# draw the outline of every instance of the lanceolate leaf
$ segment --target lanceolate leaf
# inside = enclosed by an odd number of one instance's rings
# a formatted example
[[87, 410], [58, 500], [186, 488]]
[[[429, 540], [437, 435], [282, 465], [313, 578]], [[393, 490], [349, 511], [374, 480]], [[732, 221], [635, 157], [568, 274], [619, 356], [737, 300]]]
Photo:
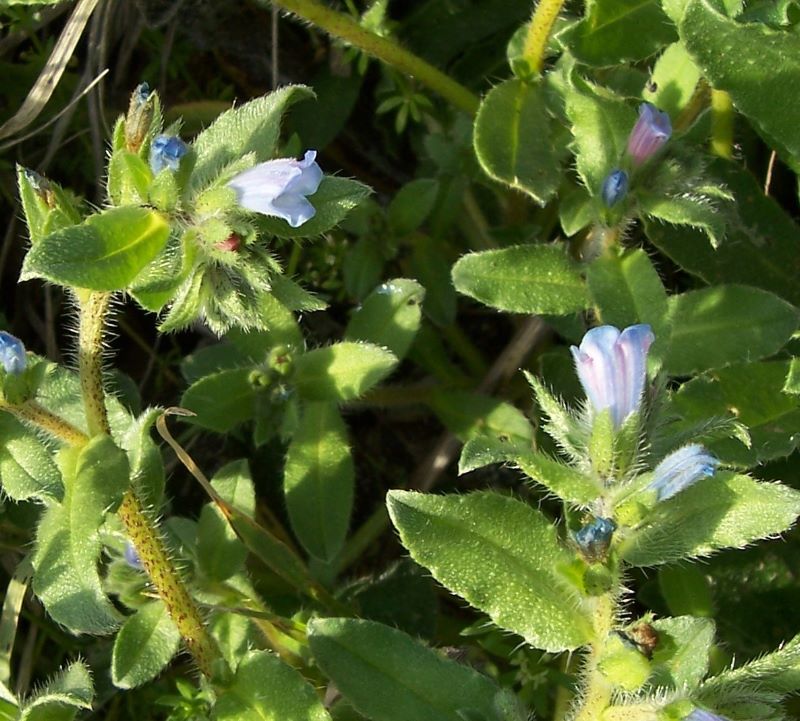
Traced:
[[29, 252], [25, 259], [20, 279], [25, 280], [38, 277], [63, 285], [102, 291], [120, 290], [126, 288], [146, 265], [156, 257], [166, 243], [169, 235], [169, 226], [165, 217], [155, 211], [142, 207], [129, 206], [110, 209], [89, 218], [81, 224], [59, 230], [41, 239]]
[[591, 84], [568, 69], [565, 87], [565, 110], [570, 121], [576, 156], [576, 168], [587, 189], [592, 196], [599, 196], [604, 178], [610, 172], [619, 166], [626, 147], [628, 135], [636, 120], [636, 110], [610, 91]]
[[778, 483], [758, 482], [749, 477], [728, 472], [719, 472], [712, 478], [706, 478], [668, 500], [660, 502], [644, 522], [630, 533], [621, 546], [621, 555], [628, 563], [638, 566], [646, 566], [708, 555], [722, 548], [741, 548], [756, 540], [784, 532], [793, 525], [800, 510], [800, 492]]
[[492, 178], [524, 192], [543, 205], [554, 193], [558, 186], [560, 174], [559, 162], [551, 136], [551, 123], [545, 100], [545, 85], [533, 84], [514, 79], [504, 82], [491, 90], [483, 100], [475, 122], [474, 135], [475, 152], [484, 171]]
[[578, 593], [556, 569], [572, 560], [572, 556], [560, 545], [554, 526], [540, 512], [517, 500], [492, 493], [483, 492], [460, 496], [439, 496], [391, 490], [387, 501], [391, 518], [413, 558], [432, 572], [433, 576], [452, 591], [489, 615], [496, 624], [521, 635], [533, 646], [553, 652], [576, 648], [591, 640], [591, 623]]
[[330, 721], [330, 717], [313, 688], [303, 678], [299, 673], [282, 662], [278, 657], [267, 651], [251, 651], [241, 661], [233, 681], [228, 687], [221, 690], [212, 717], [215, 721]]
[[561, 248], [553, 246], [533, 245], [521, 245], [502, 249], [469, 254], [461, 258], [453, 267], [452, 274], [454, 285], [458, 291], [497, 309], [511, 312], [551, 314], [562, 315], [582, 310], [587, 306], [587, 296], [585, 284], [575, 265]]
[[774, 30], [760, 23], [745, 24], [729, 19], [715, 9], [708, 0], [689, 0], [678, 28], [683, 42], [714, 88], [729, 92], [738, 110], [748, 117], [763, 136], [777, 150], [784, 160], [796, 169], [800, 168], [800, 97], [786, 89], [793, 86], [800, 71], [800, 36], [790, 30]]
[[769, 292], [744, 286], [722, 285], [672, 296], [669, 301], [672, 330], [669, 349], [665, 362], [665, 370], [672, 375], [687, 375], [693, 372], [726, 366], [734, 363], [759, 359], [777, 352], [791, 337], [798, 325], [798, 313], [794, 307]]
[[490, 719], [494, 717], [494, 697], [499, 690], [492, 681], [468, 667], [449, 660], [400, 631], [375, 622], [355, 619], [315, 619], [309, 625], [309, 642], [316, 661], [346, 698], [363, 714], [374, 721], [462, 721], [473, 716]]
[[287, 507], [293, 528], [304, 547], [317, 558], [331, 560], [340, 549], [348, 530], [353, 499], [354, 469], [349, 447], [346, 428], [334, 403], [308, 403], [303, 406], [302, 416], [287, 453], [284, 483]]

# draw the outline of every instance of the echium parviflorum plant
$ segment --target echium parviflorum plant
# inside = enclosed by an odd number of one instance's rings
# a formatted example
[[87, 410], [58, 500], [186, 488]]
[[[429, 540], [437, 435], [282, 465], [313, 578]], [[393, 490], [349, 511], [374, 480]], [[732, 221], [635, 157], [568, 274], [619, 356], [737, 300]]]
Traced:
[[464, 446], [459, 467], [465, 472], [496, 461], [513, 464], [565, 504], [563, 526], [527, 503], [493, 491], [441, 496], [391, 490], [388, 501], [391, 517], [412, 557], [447, 588], [487, 614], [497, 626], [520, 635], [529, 645], [552, 653], [577, 651], [578, 684], [566, 717], [572, 721], [708, 721], [782, 718], [781, 699], [796, 688], [795, 671], [800, 652], [797, 640], [749, 664], [707, 678], [715, 628], [711, 619], [688, 616], [654, 618], [652, 613], [636, 616], [626, 581], [630, 569], [701, 558], [724, 548], [738, 548], [789, 529], [800, 512], [800, 493], [781, 484], [762, 482], [727, 468], [696, 438], [708, 435], [713, 425], [718, 433], [737, 432], [729, 422], [710, 422], [677, 431], [663, 402], [664, 386], [648, 375], [648, 355], [655, 338], [650, 325], [640, 324], [622, 329], [607, 325], [591, 328], [571, 353], [586, 400], [576, 408], [568, 408], [534, 375], [527, 376], [546, 419], [544, 428], [559, 450], [554, 456], [515, 444], [507, 438], [474, 438]]
[[[218, 333], [237, 328], [248, 345], [233, 377], [225, 377], [212, 403], [218, 415], [206, 412], [200, 391], [184, 399], [209, 428], [241, 419], [241, 407], [261, 408], [263, 438], [280, 432], [290, 445], [286, 475], [295, 479], [289, 507], [304, 509], [305, 475], [317, 473], [333, 484], [339, 520], [322, 535], [300, 515], [298, 536], [313, 556], [324, 558], [341, 547], [352, 501], [352, 467], [346, 430], [336, 404], [364, 392], [396, 366], [412, 338], [422, 288], [404, 278], [381, 287], [354, 319], [346, 341], [307, 351], [294, 311], [324, 305], [287, 276], [271, 251], [277, 241], [319, 236], [340, 221], [370, 191], [357, 181], [323, 174], [312, 149], [299, 158], [278, 156], [280, 117], [293, 102], [313, 95], [305, 86], [289, 86], [225, 112], [190, 143], [180, 137], [180, 123], [164, 128], [158, 95], [142, 83], [132, 95], [127, 113], [116, 122], [109, 152], [106, 207], [91, 209], [54, 181], [19, 167], [19, 190], [31, 240], [21, 278], [40, 278], [63, 287], [76, 305], [78, 334], [73, 365], [62, 367], [26, 351], [21, 339], [0, 332], [0, 422], [3, 494], [14, 502], [30, 501], [42, 507], [34, 544], [21, 572], [51, 618], [70, 634], [112, 637], [110, 679], [120, 690], [141, 686], [156, 676], [183, 648], [201, 682], [177, 703], [193, 718], [239, 719], [263, 709], [259, 699], [272, 684], [276, 695], [267, 694], [273, 718], [326, 718], [326, 713], [313, 690], [290, 665], [299, 663], [298, 634], [305, 636], [302, 622], [277, 621], [252, 587], [243, 568], [248, 549], [312, 607], [342, 610], [342, 606], [315, 580], [298, 551], [254, 521], [254, 491], [246, 460], [230, 463], [208, 480], [169, 434], [160, 409], [150, 408], [135, 416], [110, 386], [106, 333], [115, 304], [130, 299], [158, 315], [161, 330], [178, 329], [201, 320]], [[12, 719], [67, 719], [92, 706], [93, 686], [88, 664], [77, 658], [30, 697], [18, 698], [3, 685], [2, 712]], [[199, 520], [165, 518], [164, 462], [150, 435], [155, 422], [211, 497]], [[395, 317], [407, 304], [411, 319], [399, 341], [384, 316]], [[291, 409], [283, 426], [274, 422], [275, 408]], [[262, 647], [280, 648], [289, 665]], [[245, 616], [223, 610], [239, 606]], [[309, 444], [320, 452], [309, 458]]]

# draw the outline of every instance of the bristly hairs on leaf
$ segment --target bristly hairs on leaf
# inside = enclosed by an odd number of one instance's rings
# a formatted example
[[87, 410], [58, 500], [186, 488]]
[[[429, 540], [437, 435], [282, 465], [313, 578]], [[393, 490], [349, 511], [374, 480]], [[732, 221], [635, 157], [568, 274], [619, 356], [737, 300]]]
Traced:
[[585, 451], [581, 446], [577, 439], [573, 437], [577, 420], [562, 401], [555, 397], [550, 391], [538, 378], [528, 371], [524, 371], [525, 377], [532, 388], [540, 409], [545, 417], [543, 428], [553, 439], [569, 460], [576, 464], [583, 464], [585, 460]]

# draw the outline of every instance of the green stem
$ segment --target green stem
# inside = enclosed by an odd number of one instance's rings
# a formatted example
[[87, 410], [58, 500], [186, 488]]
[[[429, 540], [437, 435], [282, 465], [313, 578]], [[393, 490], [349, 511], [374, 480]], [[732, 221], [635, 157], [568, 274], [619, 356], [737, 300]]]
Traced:
[[110, 300], [110, 293], [100, 292], [90, 292], [79, 294], [80, 316], [78, 351], [78, 361], [80, 382], [89, 433], [92, 436], [102, 433], [110, 434], [102, 375], [103, 334], [106, 316]]
[[283, 9], [320, 28], [332, 36], [341, 39], [424, 84], [460, 109], [472, 115], [477, 112], [480, 102], [479, 98], [468, 89], [419, 57], [404, 48], [391, 38], [380, 36], [364, 28], [352, 17], [326, 7], [316, 0], [270, 0], [273, 5]]
[[82, 446], [88, 441], [88, 436], [80, 430], [62, 418], [52, 413], [32, 400], [19, 405], [12, 405], [0, 402], [0, 409], [13, 415], [20, 420], [45, 432], [65, 443], [72, 446]]
[[584, 665], [582, 693], [578, 695], [579, 705], [570, 716], [571, 721], [597, 721], [610, 704], [612, 698], [613, 686], [605, 677], [599, 669], [599, 662], [603, 647], [614, 625], [616, 604], [613, 597], [609, 594], [605, 594], [592, 599], [594, 607], [592, 611], [594, 638]]
[[[191, 597], [180, 574], [170, 559], [164, 539], [153, 515], [144, 509], [133, 490], [129, 489], [124, 495], [118, 514], [147, 574], [201, 671], [206, 677], [211, 678], [222, 659], [215, 641], [208, 632], [198, 608]], [[80, 381], [90, 436], [110, 433], [102, 374], [103, 331], [110, 298], [110, 293], [80, 292], [79, 297], [80, 309], [79, 332], [79, 365]]]
[[711, 94], [711, 150], [713, 154], [726, 159], [731, 159], [733, 154], [734, 122], [734, 110], [732, 100], [728, 92], [712, 89]]
[[565, 0], [540, 0], [534, 12], [525, 41], [523, 52], [523, 56], [531, 70], [537, 74], [541, 74], [544, 63], [546, 48], [552, 29]]

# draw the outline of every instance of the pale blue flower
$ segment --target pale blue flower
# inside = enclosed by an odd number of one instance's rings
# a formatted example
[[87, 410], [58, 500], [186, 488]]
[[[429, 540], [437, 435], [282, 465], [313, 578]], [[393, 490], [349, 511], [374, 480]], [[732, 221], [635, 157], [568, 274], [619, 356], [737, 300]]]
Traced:
[[266, 215], [282, 218], [292, 227], [298, 227], [312, 218], [316, 212], [314, 206], [308, 201], [306, 196], [313, 195], [317, 190], [324, 175], [315, 160], [317, 151], [309, 150], [301, 161], [291, 158], [277, 159], [261, 163], [235, 176], [228, 184], [236, 193], [237, 203], [244, 208]]
[[635, 166], [641, 165], [653, 156], [669, 139], [672, 133], [672, 129], [669, 115], [665, 112], [659, 110], [653, 105], [649, 103], [643, 103], [639, 109], [639, 117], [628, 138], [627, 151]]
[[626, 196], [628, 188], [628, 174], [624, 171], [619, 169], [615, 169], [608, 174], [604, 180], [601, 189], [601, 197], [604, 203], [607, 207], [611, 207], [620, 201]]
[[619, 428], [628, 416], [639, 409], [646, 379], [646, 357], [654, 338], [650, 325], [640, 324], [626, 328], [621, 332], [613, 326], [602, 326], [592, 329], [586, 333], [579, 347], [572, 346], [571, 350], [580, 382], [586, 393], [590, 405], [595, 413], [609, 409], [614, 427]]
[[655, 467], [653, 480], [648, 487], [657, 491], [657, 499], [661, 501], [670, 498], [703, 478], [711, 476], [715, 473], [719, 461], [702, 446], [698, 444], [689, 444], [669, 454]]
[[684, 721], [730, 721], [725, 717], [715, 714], [708, 711], [697, 708], [684, 718]]
[[0, 363], [8, 374], [18, 374], [23, 372], [26, 368], [27, 360], [25, 348], [22, 342], [16, 337], [4, 331], [0, 331]]
[[177, 171], [179, 167], [181, 158], [188, 152], [188, 147], [181, 139], [176, 136], [158, 135], [152, 141], [149, 160], [151, 169], [154, 175], [158, 174], [163, 168], [168, 168], [173, 171]]

